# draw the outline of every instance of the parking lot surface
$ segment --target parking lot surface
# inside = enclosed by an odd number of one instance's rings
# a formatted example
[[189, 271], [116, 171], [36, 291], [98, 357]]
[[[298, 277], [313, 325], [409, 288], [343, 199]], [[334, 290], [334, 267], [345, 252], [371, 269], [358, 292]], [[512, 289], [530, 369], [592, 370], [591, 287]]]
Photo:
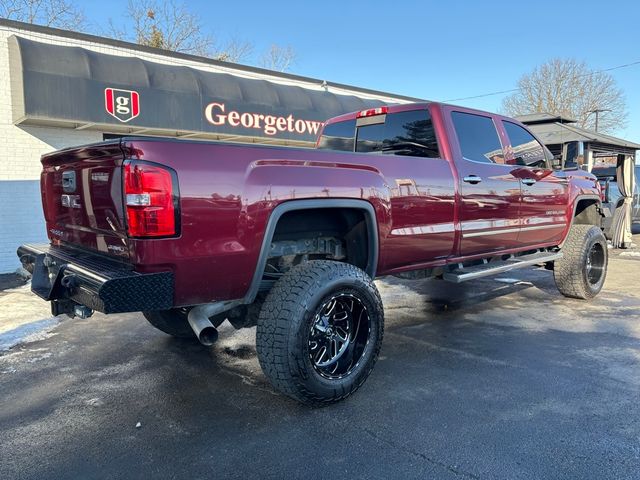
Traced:
[[18, 345], [0, 355], [0, 479], [70, 478], [434, 478], [443, 479], [640, 478], [640, 254], [613, 254], [604, 291], [592, 303], [563, 298], [555, 289], [551, 273], [541, 269], [519, 271], [458, 286], [438, 281], [406, 281], [387, 277], [377, 282], [385, 302], [386, 328], [381, 357], [371, 377], [355, 395], [338, 405], [312, 410], [274, 392], [259, 369], [254, 348], [255, 329], [236, 331], [224, 325], [219, 343], [209, 349], [192, 342], [175, 340], [150, 327], [140, 314], [96, 315], [87, 320], [62, 320], [49, 334], [34, 342]]

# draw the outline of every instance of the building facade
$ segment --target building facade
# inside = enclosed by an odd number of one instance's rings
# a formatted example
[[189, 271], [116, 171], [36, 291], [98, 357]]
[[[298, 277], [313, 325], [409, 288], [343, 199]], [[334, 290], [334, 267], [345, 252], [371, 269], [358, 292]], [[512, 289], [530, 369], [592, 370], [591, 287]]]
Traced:
[[47, 241], [40, 199], [40, 156], [53, 150], [100, 141], [119, 135], [157, 135], [187, 138], [311, 147], [322, 122], [335, 115], [389, 103], [406, 103], [417, 99], [309, 78], [275, 72], [145, 47], [120, 41], [0, 19], [0, 273], [15, 271], [20, 266], [14, 251], [22, 243]]

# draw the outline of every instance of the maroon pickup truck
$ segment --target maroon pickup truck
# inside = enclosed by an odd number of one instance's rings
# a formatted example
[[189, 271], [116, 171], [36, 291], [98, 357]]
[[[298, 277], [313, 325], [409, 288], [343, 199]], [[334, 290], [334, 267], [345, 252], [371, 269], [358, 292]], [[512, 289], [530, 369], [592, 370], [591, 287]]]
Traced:
[[373, 279], [378, 276], [433, 277], [454, 283], [537, 264], [552, 270], [560, 293], [573, 298], [591, 299], [601, 290], [607, 270], [607, 245], [601, 229], [601, 193], [595, 177], [581, 170], [555, 170], [550, 152], [519, 122], [503, 116], [437, 103], [382, 107], [346, 115], [326, 121], [315, 149], [289, 148], [147, 138], [127, 138], [50, 153], [42, 158], [42, 197], [50, 245], [23, 245], [17, 252], [24, 266], [33, 273], [32, 290], [51, 303], [53, 314], [86, 317], [97, 311], [108, 313], [140, 311], [154, 327], [176, 337], [195, 337], [208, 346], [218, 337], [216, 327], [226, 319], [236, 328], [257, 326], [257, 355], [264, 372], [278, 390], [304, 403], [319, 405], [341, 400], [356, 390], [372, 371], [383, 337], [383, 307]]

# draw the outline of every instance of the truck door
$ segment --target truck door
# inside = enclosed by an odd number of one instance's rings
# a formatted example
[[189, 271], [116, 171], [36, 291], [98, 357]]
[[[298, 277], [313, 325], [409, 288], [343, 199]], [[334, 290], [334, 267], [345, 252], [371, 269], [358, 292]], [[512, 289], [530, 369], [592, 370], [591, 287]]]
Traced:
[[529, 132], [520, 125], [502, 119], [502, 124], [509, 142], [506, 154], [506, 162], [515, 166], [513, 174], [520, 179], [522, 191], [521, 214], [521, 227], [517, 242], [521, 246], [532, 246], [546, 244], [555, 244], [561, 241], [565, 230], [567, 218], [567, 207], [569, 203], [569, 186], [566, 178], [556, 176], [548, 164], [543, 145]]
[[357, 118], [328, 123], [324, 127], [318, 142], [318, 148], [368, 154], [361, 157], [345, 158], [345, 162], [364, 164], [377, 169], [383, 175], [389, 191], [389, 216], [391, 221], [389, 231], [380, 235], [385, 235], [385, 244], [380, 261], [381, 268], [388, 270], [421, 265], [443, 260], [453, 255], [455, 239], [455, 185], [451, 164], [441, 156], [430, 111], [424, 106], [403, 109], [383, 107], [359, 112]]
[[459, 251], [461, 256], [470, 256], [516, 247], [519, 230], [521, 190], [519, 180], [512, 174], [513, 166], [506, 164], [503, 147], [493, 117], [470, 112], [451, 111], [451, 119], [458, 142], [451, 142], [458, 174], [460, 200], [458, 216], [461, 230], [460, 247]]

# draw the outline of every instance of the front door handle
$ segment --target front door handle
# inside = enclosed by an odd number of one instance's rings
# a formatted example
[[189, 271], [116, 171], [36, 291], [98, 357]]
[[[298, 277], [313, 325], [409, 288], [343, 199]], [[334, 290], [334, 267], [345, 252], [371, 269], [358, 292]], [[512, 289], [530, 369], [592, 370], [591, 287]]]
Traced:
[[482, 181], [481, 177], [480, 177], [476, 175], [470, 175], [463, 177], [463, 181], [467, 183], [474, 184], [480, 183]]
[[524, 185], [530, 186], [536, 183], [537, 180], [530, 178], [526, 178], [521, 180]]

